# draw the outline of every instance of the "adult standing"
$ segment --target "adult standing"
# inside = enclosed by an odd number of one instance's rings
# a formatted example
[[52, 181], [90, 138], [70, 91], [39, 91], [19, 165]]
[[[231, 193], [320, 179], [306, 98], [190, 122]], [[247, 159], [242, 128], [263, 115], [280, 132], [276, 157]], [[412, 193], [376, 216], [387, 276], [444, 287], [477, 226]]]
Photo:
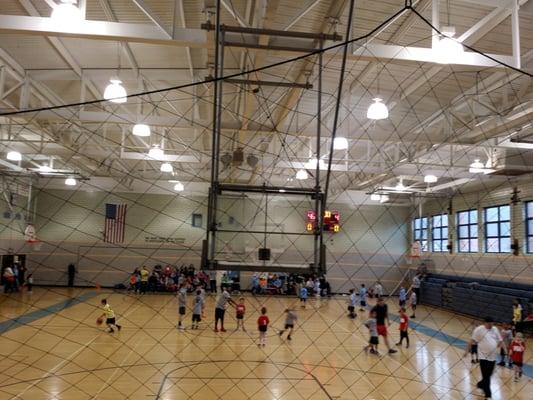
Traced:
[[24, 265], [20, 265], [18, 274], [19, 286], [20, 287], [22, 288], [26, 281], [26, 275], [27, 269]]
[[236, 306], [236, 304], [231, 298], [230, 294], [227, 289], [227, 287], [223, 285], [222, 288], [222, 292], [216, 303], [215, 312], [215, 321], [214, 332], [218, 332], [218, 322], [220, 319], [220, 327], [221, 325], [220, 332], [226, 332], [226, 329], [224, 327], [224, 317], [227, 306], [228, 303]]
[[374, 292], [375, 296], [379, 299], [380, 298], [383, 296], [383, 287], [379, 279], [374, 286]]
[[472, 346], [477, 344], [479, 357], [479, 362], [482, 378], [477, 384], [477, 387], [484, 391], [485, 399], [491, 399], [491, 390], [490, 386], [491, 382], [491, 377], [493, 373], [499, 348], [502, 346], [502, 338], [498, 330], [494, 325], [494, 320], [490, 317], [485, 317], [483, 324], [474, 329], [471, 340], [465, 353], [465, 356], [469, 354]]
[[391, 348], [388, 337], [388, 332], [387, 327], [390, 326], [390, 321], [388, 315], [388, 307], [383, 298], [384, 297], [379, 297], [376, 304], [371, 311], [375, 311], [376, 315], [377, 329], [378, 335], [383, 337], [386, 345], [388, 349], [389, 354], [397, 353], [397, 350]]
[[416, 295], [416, 300], [417, 298], [418, 303], [420, 303], [420, 298], [421, 300], [420, 293], [421, 280], [419, 274], [416, 274], [413, 279], [412, 285], [412, 289]]
[[216, 293], [216, 271], [212, 270], [210, 270], [209, 272], [208, 270], [210, 292], [212, 293]]
[[67, 270], [68, 278], [68, 285], [69, 287], [73, 287], [74, 285], [74, 281], [76, 272], [76, 268], [74, 264], [72, 263], [71, 262], [68, 266]]

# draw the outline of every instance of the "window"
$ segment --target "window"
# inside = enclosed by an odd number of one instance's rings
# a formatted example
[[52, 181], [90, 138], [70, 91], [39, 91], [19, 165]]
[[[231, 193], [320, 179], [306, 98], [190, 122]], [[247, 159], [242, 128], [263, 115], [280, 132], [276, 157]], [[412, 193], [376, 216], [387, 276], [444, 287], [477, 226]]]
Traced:
[[478, 213], [477, 208], [473, 210], [462, 211], [457, 213], [457, 227], [458, 249], [459, 252], [478, 252]]
[[502, 206], [489, 207], [484, 209], [485, 242], [485, 252], [492, 253], [507, 253], [511, 251], [511, 240], [510, 235], [511, 231], [510, 226], [510, 205], [500, 205]]
[[447, 251], [448, 239], [448, 218], [447, 214], [442, 214], [440, 215], [436, 215], [432, 217], [432, 223], [431, 227], [432, 237], [432, 252], [443, 252]]
[[526, 231], [526, 249], [527, 253], [533, 253], [533, 201], [529, 201], [525, 203]]
[[413, 241], [417, 241], [420, 242], [422, 252], [428, 250], [428, 217], [422, 217], [420, 218], [415, 218], [413, 222]]

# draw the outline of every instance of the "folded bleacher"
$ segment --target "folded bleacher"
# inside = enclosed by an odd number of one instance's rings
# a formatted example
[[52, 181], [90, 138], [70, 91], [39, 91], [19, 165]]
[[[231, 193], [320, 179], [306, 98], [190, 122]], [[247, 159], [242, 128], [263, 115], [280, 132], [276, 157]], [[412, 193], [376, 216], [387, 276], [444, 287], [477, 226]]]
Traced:
[[440, 274], [428, 274], [422, 282], [420, 303], [444, 308], [459, 313], [479, 318], [490, 315], [496, 322], [510, 322], [512, 318], [512, 304], [515, 299], [519, 299], [526, 314], [532, 311], [529, 306], [533, 301], [533, 285], [520, 283], [481, 279]]

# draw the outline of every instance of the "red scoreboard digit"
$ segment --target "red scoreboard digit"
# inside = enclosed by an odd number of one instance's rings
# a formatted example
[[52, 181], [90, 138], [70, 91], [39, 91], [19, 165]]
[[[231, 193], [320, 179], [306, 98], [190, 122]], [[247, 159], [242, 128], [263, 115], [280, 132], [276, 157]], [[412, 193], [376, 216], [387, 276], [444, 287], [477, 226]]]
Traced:
[[[323, 230], [328, 232], [335, 233], [340, 232], [340, 213], [337, 211], [331, 211], [327, 210], [324, 212], [323, 225]], [[306, 231], [310, 232], [314, 230], [316, 226], [317, 220], [317, 216], [315, 210], [308, 210], [306, 214]]]

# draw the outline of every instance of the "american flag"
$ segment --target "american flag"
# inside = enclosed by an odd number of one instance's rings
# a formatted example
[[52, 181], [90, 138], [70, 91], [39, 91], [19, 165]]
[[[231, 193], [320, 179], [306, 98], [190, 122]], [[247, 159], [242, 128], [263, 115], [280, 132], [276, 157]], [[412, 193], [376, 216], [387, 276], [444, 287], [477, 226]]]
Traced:
[[121, 243], [124, 241], [125, 231], [125, 224], [127, 205], [123, 204], [113, 204], [105, 203], [105, 215], [104, 238], [104, 242], [111, 243]]

